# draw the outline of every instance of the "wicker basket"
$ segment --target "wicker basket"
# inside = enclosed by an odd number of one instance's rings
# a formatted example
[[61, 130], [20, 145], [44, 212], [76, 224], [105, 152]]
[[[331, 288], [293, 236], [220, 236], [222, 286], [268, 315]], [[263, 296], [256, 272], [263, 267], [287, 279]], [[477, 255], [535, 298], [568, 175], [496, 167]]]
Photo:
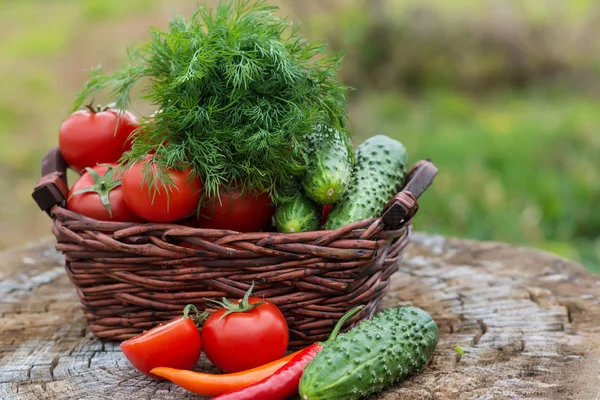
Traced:
[[[35, 201], [53, 220], [52, 231], [57, 240], [56, 249], [63, 252], [66, 260], [65, 269], [77, 291], [91, 331], [99, 338], [111, 340], [125, 340], [179, 314], [188, 302], [212, 310], [205, 298], [241, 298], [252, 282], [256, 282], [253, 296], [267, 298], [282, 310], [290, 327], [290, 347], [295, 348], [325, 339], [338, 319], [347, 311], [357, 305], [364, 304], [365, 308], [350, 321], [348, 326], [370, 317], [389, 286], [389, 278], [396, 270], [401, 251], [408, 244], [411, 228], [411, 220], [418, 208], [417, 199], [430, 184], [438, 170], [427, 160], [418, 162], [410, 171], [405, 188], [390, 201], [381, 217], [356, 222], [332, 231], [318, 231], [290, 234], [267, 232], [243, 233], [225, 230], [200, 229], [178, 224], [141, 224], [98, 221], [65, 209], [65, 201], [68, 191], [66, 179], [66, 163], [57, 147], [46, 153], [42, 165], [42, 176], [33, 194]], [[186, 243], [196, 245], [197, 249], [181, 246]]]

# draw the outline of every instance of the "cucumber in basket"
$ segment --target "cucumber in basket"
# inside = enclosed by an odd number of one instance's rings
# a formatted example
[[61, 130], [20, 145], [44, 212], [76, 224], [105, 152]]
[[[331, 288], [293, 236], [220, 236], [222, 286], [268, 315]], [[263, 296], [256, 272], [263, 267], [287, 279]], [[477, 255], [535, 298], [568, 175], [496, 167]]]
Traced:
[[297, 192], [291, 200], [285, 202], [278, 207], [274, 217], [274, 224], [279, 232], [289, 233], [311, 231], [319, 229], [321, 214], [321, 209], [306, 196], [301, 192]]
[[388, 201], [401, 190], [406, 176], [408, 159], [405, 147], [399, 142], [383, 135], [377, 135], [367, 140], [358, 147], [356, 154], [356, 163], [354, 167], [350, 185], [343, 197], [330, 212], [325, 229], [335, 229], [356, 221], [379, 216]]
[[318, 127], [318, 131], [311, 135], [310, 140], [310, 155], [311, 159], [307, 168], [304, 172], [302, 180], [302, 184], [307, 196], [320, 205], [333, 204], [337, 202], [342, 196], [346, 190], [351, 179], [352, 165], [352, 155], [347, 137], [342, 135], [338, 132], [334, 132], [332, 140], [324, 140], [324, 135]]
[[439, 338], [437, 325], [428, 313], [416, 307], [402, 307], [386, 310], [375, 315], [370, 321], [366, 321], [328, 343], [324, 347], [307, 366], [304, 371], [299, 386], [300, 399], [305, 400], [352, 400], [361, 398], [380, 391], [404, 379], [410, 374], [421, 370], [434, 352]]

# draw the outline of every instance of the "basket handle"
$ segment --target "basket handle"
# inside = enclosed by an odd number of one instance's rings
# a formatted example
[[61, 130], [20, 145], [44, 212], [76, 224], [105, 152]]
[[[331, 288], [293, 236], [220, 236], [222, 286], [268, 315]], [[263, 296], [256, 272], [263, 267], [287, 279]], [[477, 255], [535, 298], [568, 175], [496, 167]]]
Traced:
[[405, 185], [401, 192], [392, 198], [385, 208], [381, 219], [388, 229], [397, 229], [409, 222], [418, 210], [418, 199], [431, 184], [438, 172], [437, 168], [430, 160], [426, 159], [417, 162], [408, 173]]
[[49, 212], [53, 206], [63, 203], [67, 198], [69, 191], [67, 181], [67, 174], [66, 172], [68, 165], [64, 159], [57, 145], [46, 153], [42, 161], [41, 177], [31, 195], [42, 211]]

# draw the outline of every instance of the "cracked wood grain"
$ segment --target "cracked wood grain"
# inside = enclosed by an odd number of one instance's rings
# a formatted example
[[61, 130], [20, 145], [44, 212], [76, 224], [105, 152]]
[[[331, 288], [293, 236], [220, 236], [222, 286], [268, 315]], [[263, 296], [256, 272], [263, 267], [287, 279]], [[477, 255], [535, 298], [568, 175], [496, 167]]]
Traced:
[[[413, 304], [428, 311], [439, 325], [441, 338], [433, 359], [422, 373], [383, 393], [372, 396], [368, 400], [417, 399], [567, 399], [600, 400], [600, 277], [589, 274], [578, 265], [548, 254], [498, 243], [485, 243], [416, 234], [380, 308]], [[101, 342], [88, 332], [76, 294], [62, 268], [62, 257], [52, 249], [53, 241], [46, 240], [0, 255], [0, 399], [200, 399], [167, 382], [155, 382], [141, 376], [129, 364], [120, 351], [118, 343]], [[209, 363], [203, 358], [196, 369], [211, 370]], [[465, 353], [460, 357], [454, 350], [455, 346], [461, 346]]]

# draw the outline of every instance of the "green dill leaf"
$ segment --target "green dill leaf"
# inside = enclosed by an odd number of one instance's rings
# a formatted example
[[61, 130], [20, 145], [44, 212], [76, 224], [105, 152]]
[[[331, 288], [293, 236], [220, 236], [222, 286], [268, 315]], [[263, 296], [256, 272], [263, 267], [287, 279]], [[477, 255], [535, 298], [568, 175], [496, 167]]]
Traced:
[[309, 137], [319, 125], [327, 126], [348, 137], [346, 99], [349, 88], [336, 79], [342, 58], [340, 54], [328, 54], [324, 42], [310, 42], [299, 35], [298, 27], [275, 15], [277, 8], [264, 1], [237, 0], [220, 3], [216, 9], [201, 7], [188, 19], [178, 17], [170, 21], [167, 32], [154, 28], [149, 41], [129, 50], [130, 64], [109, 76], [97, 68], [73, 104], [77, 108], [96, 91], [107, 88], [115, 99], [118, 109], [124, 110], [131, 105], [131, 90], [143, 80], [145, 84], [143, 97], [161, 111], [152, 117], [141, 118], [142, 127], [135, 133], [132, 150], [125, 154], [121, 161], [124, 166], [138, 161], [151, 151], [156, 153], [157, 179], [162, 182], [168, 181], [167, 168], [180, 168], [191, 165], [195, 176], [201, 177], [207, 197], [218, 197], [222, 188], [236, 186], [243, 191], [268, 192], [276, 202], [285, 196], [282, 192], [287, 183], [307, 167]]

